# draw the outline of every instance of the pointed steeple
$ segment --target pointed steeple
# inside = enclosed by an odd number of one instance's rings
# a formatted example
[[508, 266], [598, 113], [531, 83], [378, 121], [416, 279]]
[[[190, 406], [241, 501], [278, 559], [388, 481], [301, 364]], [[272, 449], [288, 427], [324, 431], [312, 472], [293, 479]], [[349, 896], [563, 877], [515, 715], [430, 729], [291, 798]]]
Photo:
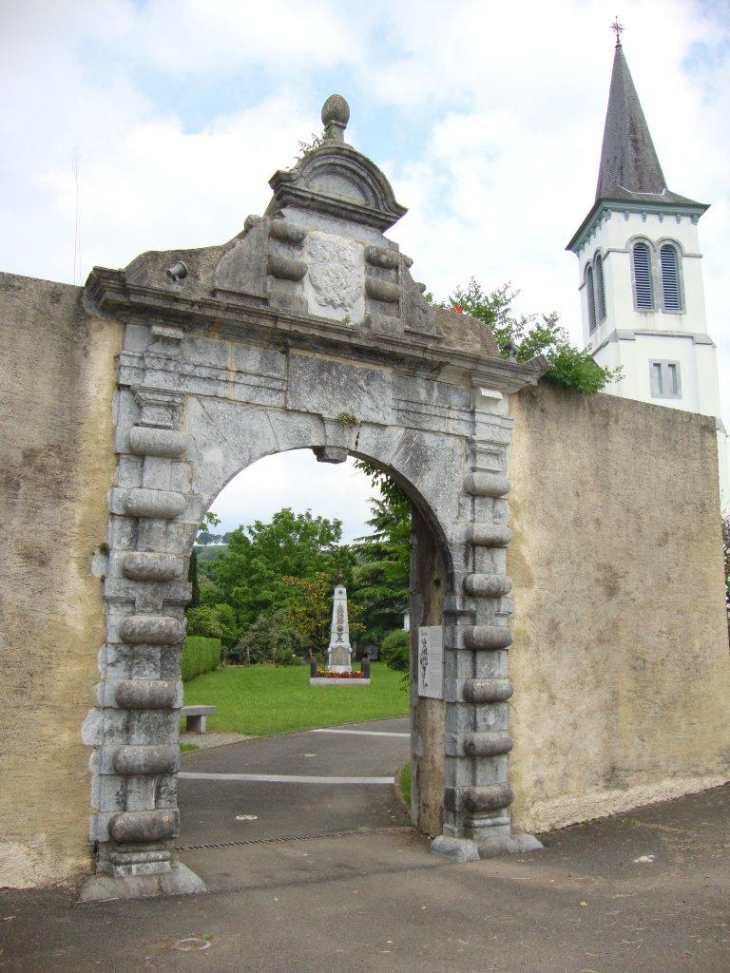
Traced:
[[696, 220], [708, 209], [708, 205], [669, 191], [620, 42], [620, 25], [614, 24], [617, 37], [604, 132], [596, 195], [593, 206], [565, 249], [577, 253], [585, 240], [608, 213], [617, 209], [626, 213], [630, 211], [683, 214]]
[[693, 201], [669, 191], [629, 69], [618, 34], [616, 44], [604, 133], [596, 195], [596, 200], [652, 200], [661, 202], [692, 204]]

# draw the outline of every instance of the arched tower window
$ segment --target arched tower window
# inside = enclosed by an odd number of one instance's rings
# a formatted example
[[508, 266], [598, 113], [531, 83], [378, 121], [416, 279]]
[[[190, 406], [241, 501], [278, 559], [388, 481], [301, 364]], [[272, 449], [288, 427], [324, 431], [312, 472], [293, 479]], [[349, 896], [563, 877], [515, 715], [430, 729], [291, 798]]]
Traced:
[[586, 283], [589, 325], [589, 334], [594, 332], [597, 324], [596, 319], [595, 291], [594, 288], [594, 277], [592, 268], [589, 264], [586, 269]]
[[603, 265], [602, 258], [599, 253], [595, 259], [595, 295], [596, 299], [595, 310], [595, 315], [598, 322], [601, 322], [606, 316], [605, 293]]
[[679, 262], [676, 248], [670, 244], [663, 244], [660, 249], [660, 259], [663, 295], [663, 302], [664, 310], [668, 312], [681, 312], [680, 282], [679, 277]]
[[648, 245], [640, 242], [635, 244], [633, 248], [633, 262], [635, 289], [635, 305], [638, 310], [650, 310], [654, 308], [651, 268], [651, 257]]

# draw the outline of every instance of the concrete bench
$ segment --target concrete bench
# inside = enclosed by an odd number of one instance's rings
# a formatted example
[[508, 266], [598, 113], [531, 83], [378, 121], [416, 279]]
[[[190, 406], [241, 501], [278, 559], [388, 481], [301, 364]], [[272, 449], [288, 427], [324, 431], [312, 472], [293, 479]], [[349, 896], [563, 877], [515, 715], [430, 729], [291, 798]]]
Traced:
[[214, 713], [218, 707], [211, 705], [191, 705], [189, 706], [183, 706], [181, 710], [181, 716], [185, 717], [186, 721], [186, 731], [199, 733], [201, 734], [206, 732], [206, 721], [207, 715]]

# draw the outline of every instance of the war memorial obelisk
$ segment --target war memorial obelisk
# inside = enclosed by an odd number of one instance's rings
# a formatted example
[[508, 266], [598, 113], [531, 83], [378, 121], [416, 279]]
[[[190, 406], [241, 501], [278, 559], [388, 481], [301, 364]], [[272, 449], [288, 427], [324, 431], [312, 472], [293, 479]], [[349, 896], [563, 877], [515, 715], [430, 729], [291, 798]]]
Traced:
[[349, 637], [347, 594], [345, 587], [341, 584], [335, 586], [333, 603], [330, 640], [328, 651], [328, 670], [332, 672], [352, 672], [351, 655], [351, 647]]

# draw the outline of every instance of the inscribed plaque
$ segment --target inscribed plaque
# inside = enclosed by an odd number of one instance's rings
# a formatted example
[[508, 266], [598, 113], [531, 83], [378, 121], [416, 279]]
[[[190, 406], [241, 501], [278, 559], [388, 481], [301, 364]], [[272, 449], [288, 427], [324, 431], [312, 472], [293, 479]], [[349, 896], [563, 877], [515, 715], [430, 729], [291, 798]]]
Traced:
[[419, 627], [418, 634], [418, 696], [444, 699], [443, 631], [442, 626]]

